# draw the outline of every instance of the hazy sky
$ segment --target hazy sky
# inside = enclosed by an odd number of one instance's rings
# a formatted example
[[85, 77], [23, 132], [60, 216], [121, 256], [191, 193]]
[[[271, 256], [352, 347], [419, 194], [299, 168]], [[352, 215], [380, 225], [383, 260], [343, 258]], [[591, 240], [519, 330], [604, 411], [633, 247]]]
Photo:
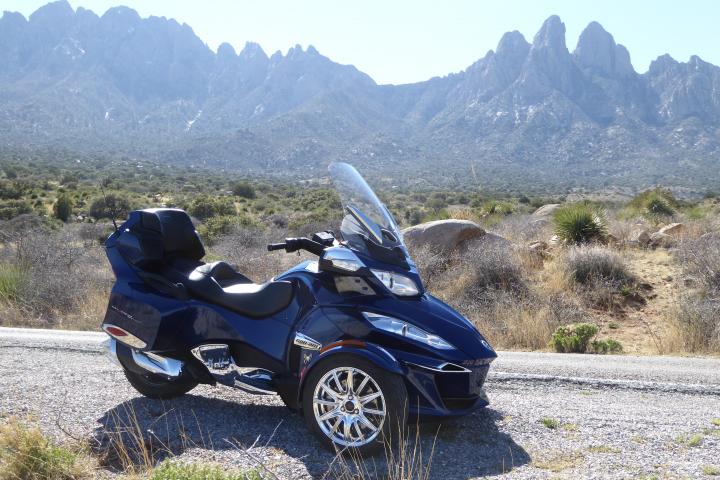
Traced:
[[[553, 13], [559, 15], [566, 25], [568, 47], [572, 51], [583, 28], [592, 20], [598, 21], [621, 43], [628, 47], [635, 69], [644, 73], [653, 59], [668, 52], [676, 59], [686, 61], [693, 53], [712, 63], [720, 64], [720, 1], [714, 0], [493, 0], [366, 0], [360, 1], [322, 0], [71, 0], [72, 7], [82, 6], [101, 14], [114, 5], [123, 4], [135, 9], [144, 17], [151, 15], [172, 17], [191, 26], [199, 37], [214, 49], [225, 40], [239, 51], [247, 40], [259, 43], [268, 54], [299, 44], [305, 47], [311, 43], [323, 54], [338, 62], [352, 64], [370, 75], [379, 83], [407, 83], [462, 70], [496, 46], [505, 31], [519, 30], [530, 42], [544, 20]], [[19, 11], [27, 16], [47, 0], [0, 0], [0, 10]]]

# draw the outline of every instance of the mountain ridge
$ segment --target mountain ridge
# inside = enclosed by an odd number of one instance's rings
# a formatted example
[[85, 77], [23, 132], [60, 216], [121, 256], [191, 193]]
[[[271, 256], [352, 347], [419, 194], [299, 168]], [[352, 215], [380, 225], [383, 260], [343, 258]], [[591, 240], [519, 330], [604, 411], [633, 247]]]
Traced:
[[[168, 163], [178, 162], [259, 173], [268, 171], [297, 176], [313, 176], [329, 162], [338, 158], [374, 168], [398, 181], [495, 184], [529, 183], [599, 186], [611, 184], [640, 186], [661, 183], [700, 187], [716, 181], [720, 150], [720, 68], [695, 57], [683, 63], [661, 54], [642, 75], [633, 69], [628, 50], [596, 21], [585, 27], [572, 53], [566, 45], [564, 24], [558, 16], [548, 17], [530, 43], [517, 31], [505, 33], [495, 48], [461, 72], [410, 84], [380, 85], [352, 65], [341, 65], [320, 54], [313, 46], [268, 54], [256, 43], [248, 42], [241, 51], [224, 42], [214, 52], [186, 25], [164, 17], [142, 18], [129, 7], [113, 7], [101, 16], [62, 0], [45, 5], [28, 17], [6, 11], [0, 19], [0, 63], [6, 66], [0, 74], [0, 146], [8, 150], [60, 146], [76, 151], [107, 152]], [[435, 173], [439, 166], [447, 174], [441, 179]]]

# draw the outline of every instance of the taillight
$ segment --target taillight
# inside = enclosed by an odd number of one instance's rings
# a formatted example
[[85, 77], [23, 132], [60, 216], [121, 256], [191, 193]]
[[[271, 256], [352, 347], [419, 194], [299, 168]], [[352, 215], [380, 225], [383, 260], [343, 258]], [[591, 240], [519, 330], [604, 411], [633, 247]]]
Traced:
[[127, 345], [132, 347], [141, 349], [146, 347], [146, 343], [137, 337], [133, 335], [124, 329], [115, 325], [108, 324], [104, 324], [102, 327], [103, 331], [117, 340]]

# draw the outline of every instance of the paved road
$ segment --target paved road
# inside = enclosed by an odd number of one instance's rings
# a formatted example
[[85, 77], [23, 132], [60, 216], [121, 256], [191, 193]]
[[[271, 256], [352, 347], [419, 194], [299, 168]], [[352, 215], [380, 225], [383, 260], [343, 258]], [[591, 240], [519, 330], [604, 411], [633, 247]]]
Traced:
[[[699, 358], [607, 356], [502, 352], [493, 365], [487, 384], [492, 405], [487, 409], [451, 423], [422, 425], [419, 436], [426, 460], [435, 442], [431, 478], [470, 478], [502, 475], [511, 478], [653, 478], [698, 478], [709, 467], [720, 467], [720, 427], [712, 423], [720, 417], [720, 360]], [[299, 416], [290, 413], [275, 396], [257, 397], [225, 388], [199, 387], [183, 398], [162, 403], [138, 396], [128, 385], [119, 369], [99, 355], [99, 343], [106, 337], [100, 333], [0, 328], [0, 415], [33, 414], [44, 428], [54, 434], [107, 442], [108, 433], [121, 431], [131, 418], [175, 454], [190, 459], [212, 460], [240, 467], [253, 467], [261, 463], [281, 478], [322, 477], [334, 458], [318, 448]], [[541, 420], [557, 422], [557, 428], [548, 428]], [[369, 468], [384, 468], [380, 461]]]

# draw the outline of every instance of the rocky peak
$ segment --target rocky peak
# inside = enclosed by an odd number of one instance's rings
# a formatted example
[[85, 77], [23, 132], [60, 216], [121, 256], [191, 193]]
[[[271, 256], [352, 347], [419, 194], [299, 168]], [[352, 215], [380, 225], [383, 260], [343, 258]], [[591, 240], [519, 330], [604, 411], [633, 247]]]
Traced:
[[47, 4], [32, 13], [29, 18], [31, 22], [56, 22], [66, 20], [74, 15], [74, 11], [67, 0], [59, 0]]
[[658, 57], [658, 58], [651, 62], [648, 72], [649, 75], [652, 76], [660, 75], [680, 64], [668, 54], [665, 54]]
[[237, 59], [237, 55], [235, 50], [232, 45], [226, 42], [222, 42], [224, 43], [220, 44], [217, 50], [217, 58], [219, 62], [223, 63], [233, 61]]
[[614, 38], [597, 22], [591, 22], [582, 32], [573, 55], [579, 66], [594, 73], [609, 77], [620, 75], [625, 76], [634, 73], [627, 50], [622, 46], [616, 44]]
[[246, 42], [246, 43], [243, 49], [238, 56], [242, 59], [247, 60], [254, 58], [260, 58], [268, 61], [268, 56], [264, 51], [259, 44], [252, 42]]
[[557, 15], [552, 15], [544, 22], [541, 28], [535, 36], [532, 45], [532, 50], [546, 50], [558, 54], [568, 53], [565, 40], [565, 25]]
[[496, 55], [501, 58], [518, 59], [525, 59], [530, 48], [530, 44], [525, 39], [523, 35], [518, 31], [512, 31], [504, 34], [498, 44], [496, 51]]

